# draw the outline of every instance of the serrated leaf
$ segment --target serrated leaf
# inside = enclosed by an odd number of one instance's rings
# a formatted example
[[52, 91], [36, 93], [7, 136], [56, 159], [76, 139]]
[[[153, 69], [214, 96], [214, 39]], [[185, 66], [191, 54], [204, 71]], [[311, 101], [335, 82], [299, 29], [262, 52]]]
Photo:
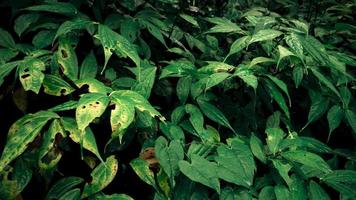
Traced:
[[267, 145], [272, 154], [276, 154], [280, 149], [280, 144], [285, 136], [285, 133], [279, 128], [269, 128], [265, 131], [267, 135]]
[[116, 156], [109, 156], [104, 163], [100, 163], [92, 172], [91, 174], [92, 180], [90, 183], [86, 183], [84, 187], [83, 192], [80, 198], [84, 198], [96, 193], [100, 191], [106, 187], [111, 183], [115, 176], [118, 170], [118, 162], [115, 157]]
[[44, 92], [50, 95], [59, 96], [65, 96], [75, 91], [75, 89], [71, 87], [71, 85], [61, 78], [57, 76], [49, 74], [48, 74], [44, 76], [43, 82]]
[[110, 119], [112, 132], [112, 138], [119, 137], [120, 141], [121, 141], [125, 131], [133, 121], [135, 116], [135, 112], [134, 105], [124, 99], [116, 98], [112, 98], [112, 102], [115, 104], [115, 108], [111, 111], [111, 115]]
[[30, 14], [25, 14], [21, 15], [15, 20], [14, 29], [18, 36], [21, 36], [23, 32], [25, 32], [33, 23], [37, 22], [40, 16], [38, 13], [28, 13]]
[[259, 159], [262, 163], [266, 163], [267, 161], [267, 159], [264, 151], [264, 147], [262, 142], [258, 137], [253, 134], [252, 134], [250, 138], [250, 143], [249, 143], [251, 151], [255, 157]]
[[168, 142], [164, 137], [160, 137], [156, 140], [155, 145], [155, 154], [159, 161], [159, 163], [162, 168], [171, 180], [173, 181], [174, 178], [179, 172], [178, 162], [184, 158], [184, 150], [179, 140], [174, 140], [168, 144]]
[[216, 107], [214, 105], [202, 100], [199, 100], [198, 98], [198, 104], [201, 110], [204, 114], [206, 116], [210, 119], [218, 123], [219, 124], [228, 128], [234, 132], [236, 131], [232, 128], [232, 127], [227, 119], [223, 113]]
[[251, 44], [255, 42], [259, 42], [263, 41], [272, 40], [277, 37], [278, 37], [284, 33], [281, 32], [276, 30], [270, 29], [263, 29], [254, 34], [249, 42], [249, 44]]
[[66, 15], [75, 15], [79, 12], [78, 11], [73, 5], [69, 3], [59, 2], [45, 4], [39, 5], [37, 5], [25, 8], [25, 10], [34, 11], [41, 11], [55, 13]]
[[78, 78], [78, 65], [77, 56], [74, 50], [74, 49], [69, 41], [64, 39], [59, 42], [58, 50], [56, 54], [57, 56], [57, 60], [61, 70], [62, 70], [63, 74], [73, 81], [77, 80]]
[[78, 102], [78, 106], [76, 110], [76, 119], [78, 126], [78, 130], [82, 131], [96, 118], [101, 116], [104, 112], [109, 103], [109, 97], [104, 94], [96, 93], [87, 93], [89, 94], [85, 94], [80, 98]]
[[13, 38], [9, 32], [1, 28], [0, 29], [0, 46], [5, 47], [11, 49], [15, 49], [15, 42]]
[[255, 162], [254, 162], [252, 153], [249, 147], [245, 144], [237, 141], [238, 140], [233, 140], [230, 146], [222, 144], [217, 148], [218, 156], [215, 158], [218, 164], [218, 176], [224, 180], [235, 184], [249, 188], [253, 183], [253, 179], [256, 168]]
[[326, 191], [317, 183], [315, 181], [311, 180], [309, 184], [309, 198], [312, 200], [318, 200], [322, 199], [325, 200], [330, 200], [330, 198]]
[[58, 199], [59, 199], [66, 193], [78, 185], [84, 182], [85, 181], [81, 178], [79, 177], [69, 176], [61, 179], [54, 184], [48, 192], [46, 196], [45, 200]]
[[209, 161], [197, 155], [193, 154], [191, 157], [191, 163], [188, 162], [183, 160], [179, 161], [178, 165], [181, 172], [186, 176], [192, 180], [196, 182], [198, 182], [215, 190], [219, 193], [220, 193], [220, 185], [218, 177], [218, 168], [217, 164], [213, 162], [209, 162]]
[[330, 167], [321, 157], [316, 154], [309, 152], [301, 150], [292, 150], [285, 152], [281, 153], [282, 157], [283, 157], [288, 160], [295, 162], [297, 162], [312, 168], [317, 169], [326, 174], [331, 172], [332, 171]]
[[58, 115], [54, 113], [46, 111], [41, 111], [34, 114], [25, 115], [24, 117], [19, 119], [9, 130], [8, 138], [2, 154], [0, 160], [0, 172], [3, 171], [4, 167], [11, 163], [14, 159], [23, 153], [31, 142], [39, 135], [41, 130], [48, 121], [54, 118], [58, 118]]

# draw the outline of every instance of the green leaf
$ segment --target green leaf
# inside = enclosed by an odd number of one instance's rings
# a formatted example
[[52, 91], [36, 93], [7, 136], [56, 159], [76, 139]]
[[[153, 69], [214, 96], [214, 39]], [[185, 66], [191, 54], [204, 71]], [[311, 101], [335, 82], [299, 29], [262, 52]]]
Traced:
[[261, 200], [274, 200], [276, 199], [275, 194], [274, 187], [272, 186], [267, 186], [263, 187], [258, 196], [258, 199]]
[[289, 187], [292, 183], [292, 179], [289, 176], [288, 174], [291, 169], [292, 169], [292, 165], [290, 165], [290, 164], [277, 159], [273, 159], [272, 161], [274, 168], [276, 168], [278, 172], [283, 179], [287, 184]]
[[220, 185], [218, 177], [218, 168], [217, 164], [213, 162], [209, 162], [209, 161], [197, 155], [193, 154], [191, 157], [191, 163], [188, 162], [183, 160], [179, 161], [178, 165], [181, 172], [186, 176], [192, 180], [196, 182], [198, 182], [215, 190], [219, 193], [220, 193]]
[[102, 162], [103, 162], [98, 149], [95, 137], [91, 129], [88, 126], [84, 131], [80, 131], [77, 127], [77, 124], [74, 118], [62, 117], [61, 119], [61, 123], [64, 129], [70, 133], [69, 137], [76, 143], [81, 144], [83, 148], [91, 152]]
[[276, 154], [280, 149], [280, 144], [285, 136], [285, 133], [279, 128], [269, 128], [265, 131], [267, 135], [267, 145], [272, 154]]
[[251, 36], [244, 36], [234, 41], [231, 46], [230, 49], [228, 56], [239, 52], [243, 49], [247, 47], [251, 39]]
[[332, 171], [328, 164], [319, 156], [313, 153], [301, 150], [292, 150], [290, 151], [289, 151], [281, 153], [282, 157], [283, 157], [288, 160], [295, 162], [300, 163], [304, 165], [318, 170], [326, 174], [331, 172]]
[[262, 163], [266, 163], [267, 161], [267, 159], [264, 151], [264, 147], [261, 140], [254, 134], [252, 134], [250, 140], [250, 147], [251, 151], [255, 157], [259, 159]]
[[100, 163], [92, 172], [91, 174], [92, 180], [90, 183], [86, 183], [84, 187], [83, 192], [81, 196], [81, 198], [85, 198], [100, 191], [109, 185], [115, 177], [116, 174], [118, 170], [118, 162], [113, 154], [112, 156], [108, 157], [104, 163]]
[[111, 57], [112, 53], [112, 51], [115, 51], [119, 56], [122, 55], [127, 56], [131, 59], [132, 59], [138, 68], [140, 65], [140, 58], [134, 46], [125, 38], [112, 30], [107, 26], [105, 25], [99, 24], [98, 33], [96, 36], [101, 42], [102, 45], [104, 49], [105, 59], [104, 67], [102, 71], [102, 73], [105, 69], [110, 57]]
[[180, 14], [179, 16], [184, 19], [184, 20], [197, 27], [199, 27], [199, 26], [198, 22], [194, 19], [195, 18], [191, 16], [186, 14]]
[[116, 98], [112, 98], [112, 102], [115, 104], [115, 108], [111, 111], [111, 115], [110, 119], [112, 131], [112, 138], [119, 137], [120, 141], [121, 141], [125, 131], [133, 121], [135, 116], [135, 112], [134, 105], [131, 104], [131, 102], [124, 99]]
[[231, 76], [231, 74], [224, 72], [219, 72], [221, 73], [216, 73], [209, 75], [208, 79], [207, 80], [205, 90], [211, 89], [210, 88], [215, 86], [227, 79]]
[[78, 188], [74, 188], [76, 189], [73, 189], [67, 192], [60, 198], [58, 199], [61, 200], [75, 200], [80, 199], [81, 190]]
[[69, 40], [61, 40], [59, 43], [57, 54], [56, 53], [57, 57], [58, 63], [64, 75], [66, 75], [70, 80], [74, 81], [78, 79], [78, 63], [76, 54]]
[[198, 104], [201, 110], [204, 114], [206, 116], [213, 121], [217, 122], [219, 124], [228, 128], [234, 132], [236, 131], [232, 128], [232, 127], [227, 119], [221, 111], [216, 107], [214, 105], [202, 100], [198, 99]]
[[190, 115], [189, 120], [192, 125], [199, 135], [203, 133], [205, 129], [204, 126], [204, 119], [203, 115], [198, 107], [194, 105], [190, 104], [186, 104], [185, 107], [186, 112]]
[[330, 82], [328, 78], [327, 78], [321, 73], [316, 69], [312, 68], [309, 68], [312, 72], [319, 80], [322, 83], [332, 91], [342, 100], [341, 96], [339, 92], [335, 87], [332, 82]]
[[228, 33], [233, 32], [240, 33], [244, 33], [244, 31], [236, 24], [225, 18], [213, 17], [215, 18], [207, 18], [206, 20], [214, 24], [215, 24], [215, 26], [209, 29], [206, 33]]
[[282, 185], [278, 185], [274, 187], [275, 194], [276, 198], [276, 200], [283, 200], [290, 199], [291, 195], [290, 192], [286, 186]]
[[168, 144], [168, 142], [164, 137], [160, 137], [156, 140], [155, 145], [155, 154], [159, 161], [160, 165], [164, 171], [168, 176], [170, 180], [174, 180], [174, 178], [179, 172], [178, 162], [184, 159], [184, 150], [179, 140], [174, 140]]
[[356, 184], [356, 172], [351, 170], [335, 170], [332, 172], [327, 174], [323, 177], [320, 179], [328, 185], [347, 197], [355, 198], [356, 194], [356, 193], [354, 189]]
[[326, 191], [317, 183], [315, 181], [311, 180], [309, 184], [309, 198], [312, 200], [318, 200], [322, 199], [325, 200], [330, 200], [330, 198]]
[[17, 157], [23, 153], [31, 142], [39, 135], [41, 130], [48, 121], [54, 118], [58, 118], [58, 115], [52, 112], [45, 111], [41, 111], [34, 114], [25, 115], [24, 117], [19, 119], [9, 130], [8, 138], [2, 154], [0, 160], [0, 172], [2, 172], [5, 166], [9, 164]]
[[45, 75], [41, 72], [45, 70], [45, 63], [42, 61], [38, 59], [28, 59], [30, 60], [25, 60], [19, 64], [19, 70], [18, 68], [20, 80], [22, 84], [25, 91], [29, 91], [30, 90], [38, 94], [45, 76]]
[[75, 83], [78, 88], [82, 88], [84, 86], [88, 86], [88, 92], [91, 93], [95, 93], [106, 94], [111, 92], [113, 90], [105, 85], [103, 82], [96, 80], [98, 79], [92, 78], [82, 78], [84, 79], [80, 79], [76, 81], [75, 82]]
[[290, 115], [288, 107], [285, 101], [283, 96], [279, 91], [277, 87], [272, 83], [269, 81], [264, 82], [266, 83], [265, 85], [268, 92], [277, 103], [284, 112], [289, 119], [290, 117]]
[[217, 148], [218, 156], [215, 158], [218, 164], [218, 176], [222, 179], [229, 182], [242, 186], [249, 188], [253, 183], [253, 179], [256, 168], [251, 150], [250, 150], [249, 146], [236, 140], [232, 140], [231, 146], [229, 146], [222, 144]]
[[85, 128], [96, 118], [101, 116], [104, 112], [109, 103], [109, 97], [103, 94], [97, 93], [88, 93], [90, 94], [85, 94], [79, 99], [78, 106], [76, 110], [76, 120], [80, 131], [84, 131]]
[[303, 49], [305, 49], [314, 60], [318, 62], [322, 65], [324, 66], [328, 64], [330, 62], [326, 51], [324, 45], [319, 42], [318, 40], [311, 36], [307, 36], [305, 37], [301, 35], [296, 35], [296, 39], [302, 44]]
[[198, 69], [198, 72], [201, 73], [211, 74], [221, 72], [228, 72], [234, 69], [235, 69], [235, 67], [231, 65], [222, 62], [212, 61], [208, 61], [208, 65], [206, 65]]
[[53, 31], [44, 30], [39, 32], [33, 37], [32, 42], [32, 43], [36, 48], [41, 49], [50, 46], [54, 37], [55, 32]]
[[277, 37], [278, 37], [284, 33], [281, 32], [276, 30], [270, 29], [263, 29], [254, 34], [249, 42], [249, 44], [251, 44], [255, 42], [259, 42], [263, 41], [272, 40]]
[[248, 66], [250, 68], [261, 63], [271, 62], [275, 62], [275, 60], [270, 58], [262, 57], [255, 57], [257, 58], [253, 58], [253, 59]]
[[59, 37], [66, 34], [71, 32], [71, 31], [84, 29], [89, 27], [89, 26], [93, 24], [93, 22], [87, 19], [79, 18], [77, 18], [71, 21], [66, 21], [60, 25], [54, 37], [53, 41], [54, 41]]
[[97, 73], [98, 67], [97, 61], [95, 56], [93, 52], [91, 51], [85, 58], [80, 68], [80, 73], [79, 75], [80, 79], [89, 78], [95, 78]]
[[72, 110], [76, 108], [77, 106], [77, 101], [69, 100], [71, 101], [68, 101], [53, 107], [47, 110], [49, 111], [56, 112], [63, 111]]
[[106, 195], [102, 193], [101, 194], [100, 192], [96, 194], [89, 197], [89, 200], [135, 200], [129, 196], [125, 194], [118, 194]]
[[353, 111], [349, 109], [348, 108], [345, 112], [345, 117], [348, 123], [352, 129], [352, 130], [356, 135], [356, 113]]
[[272, 83], [273, 82], [287, 95], [289, 102], [289, 106], [291, 106], [291, 100], [288, 90], [287, 85], [281, 80], [276, 77], [270, 75], [266, 75], [271, 81], [272, 79]]
[[33, 24], [37, 22], [40, 16], [38, 13], [28, 13], [30, 14], [25, 14], [21, 15], [15, 20], [14, 29], [18, 36], [21, 36], [23, 32], [24, 32]]
[[312, 103], [310, 107], [309, 113], [308, 116], [308, 121], [305, 127], [309, 124], [315, 121], [325, 114], [324, 113], [328, 110], [327, 109], [329, 108], [329, 103], [328, 99], [324, 98], [321, 94], [317, 92], [312, 92], [314, 91], [310, 90], [310, 95]]
[[25, 8], [25, 10], [34, 11], [41, 11], [55, 13], [66, 15], [75, 15], [79, 12], [78, 11], [73, 5], [69, 3], [59, 2], [54, 2], [46, 4], [38, 5], [37, 5]]
[[48, 74], [44, 76], [43, 82], [44, 92], [50, 95], [59, 96], [65, 96], [75, 91], [75, 89], [71, 87], [71, 85], [58, 76]]
[[0, 29], [0, 46], [5, 47], [11, 49], [15, 49], [15, 42], [10, 33], [7, 31], [1, 28]]
[[279, 65], [281, 60], [284, 58], [291, 56], [295, 56], [294, 53], [293, 53], [286, 48], [280, 45], [278, 45], [279, 56], [277, 64], [277, 68]]
[[153, 172], [150, 170], [148, 162], [140, 158], [136, 158], [130, 162], [130, 165], [138, 176], [146, 183], [154, 187], [155, 187], [155, 180]]
[[255, 75], [254, 76], [252, 71], [246, 67], [240, 67], [234, 72], [234, 76], [237, 76], [243, 80], [246, 84], [250, 86], [256, 90], [258, 86], [258, 79]]
[[330, 136], [333, 130], [335, 130], [340, 124], [344, 116], [344, 112], [340, 106], [338, 105], [334, 105], [334, 106], [330, 108], [327, 114], [327, 118], [329, 126], [329, 137], [327, 138], [330, 138]]
[[150, 34], [158, 40], [165, 46], [168, 48], [165, 41], [160, 29], [159, 28], [148, 21], [144, 20], [140, 20], [140, 21], [143, 25], [144, 26], [145, 26]]
[[300, 66], [296, 66], [295, 68], [294, 66], [293, 73], [293, 78], [295, 85], [295, 86], [297, 89], [300, 85], [303, 79], [304, 73], [304, 71], [302, 67]]
[[0, 65], [0, 86], [1, 86], [3, 82], [5, 77], [16, 67], [21, 63], [17, 61], [13, 61], [15, 62], [11, 62], [4, 64]]
[[285, 39], [285, 40], [288, 45], [298, 56], [300, 58], [303, 60], [303, 48], [302, 44], [298, 38], [297, 34], [292, 32], [291, 34], [286, 36]]
[[85, 181], [81, 178], [79, 177], [69, 176], [61, 179], [54, 184], [48, 192], [46, 196], [45, 200], [58, 199], [60, 199], [66, 193], [71, 190], [75, 187], [84, 182]]
[[190, 89], [192, 82], [192, 78], [191, 76], [187, 76], [179, 79], [177, 83], [176, 90], [178, 98], [181, 104], [184, 105], [189, 95]]
[[171, 77], [181, 77], [185, 75], [190, 75], [191, 72], [195, 71], [195, 68], [193, 64], [189, 62], [174, 62], [164, 67], [162, 70], [160, 77], [160, 79]]

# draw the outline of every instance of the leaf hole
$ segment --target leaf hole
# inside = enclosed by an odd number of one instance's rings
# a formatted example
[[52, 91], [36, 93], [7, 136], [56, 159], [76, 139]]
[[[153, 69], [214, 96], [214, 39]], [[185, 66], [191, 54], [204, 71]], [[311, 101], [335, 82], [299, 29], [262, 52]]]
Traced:
[[101, 103], [97, 101], [95, 102], [97, 105]]
[[68, 56], [67, 52], [63, 49], [61, 49], [61, 54], [62, 58], [68, 58]]
[[66, 91], [67, 90], [63, 88], [63, 89], [60, 90], [61, 95], [65, 95]]
[[29, 72], [29, 70], [30, 69], [26, 68], [22, 71], [27, 72]]
[[32, 75], [29, 74], [25, 74], [20, 77], [23, 79], [25, 79]]
[[86, 107], [87, 106], [82, 106], [82, 109], [85, 109]]

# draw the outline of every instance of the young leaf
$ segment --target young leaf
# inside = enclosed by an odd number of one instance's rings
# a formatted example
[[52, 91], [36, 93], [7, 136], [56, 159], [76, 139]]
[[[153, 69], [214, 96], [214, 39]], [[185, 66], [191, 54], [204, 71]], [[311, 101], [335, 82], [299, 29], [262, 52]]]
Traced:
[[85, 94], [79, 99], [78, 106], [76, 110], [76, 120], [80, 131], [84, 131], [85, 128], [96, 118], [101, 116], [104, 112], [109, 102], [109, 97], [103, 94], [97, 93], [88, 93], [90, 94]]
[[216, 158], [218, 165], [218, 176], [226, 181], [242, 186], [249, 188], [253, 183], [253, 179], [256, 168], [251, 150], [246, 144], [233, 140], [230, 146], [222, 144], [217, 148], [218, 155]]
[[109, 185], [115, 177], [118, 170], [118, 162], [115, 157], [115, 156], [111, 155], [113, 156], [108, 157], [104, 163], [100, 163], [92, 172], [91, 174], [92, 180], [90, 183], [86, 183], [85, 185], [82, 193], [81, 198], [85, 198], [100, 191]]
[[23, 32], [25, 32], [32, 24], [37, 22], [40, 16], [38, 13], [28, 13], [30, 14], [25, 14], [21, 15], [15, 20], [14, 29], [18, 36], [21, 36]]
[[209, 162], [209, 161], [197, 155], [193, 154], [191, 157], [191, 163], [188, 162], [184, 160], [179, 161], [178, 165], [181, 172], [186, 176], [192, 180], [196, 182], [198, 182], [215, 190], [219, 193], [220, 193], [220, 185], [218, 177], [218, 168], [217, 164], [213, 162]]

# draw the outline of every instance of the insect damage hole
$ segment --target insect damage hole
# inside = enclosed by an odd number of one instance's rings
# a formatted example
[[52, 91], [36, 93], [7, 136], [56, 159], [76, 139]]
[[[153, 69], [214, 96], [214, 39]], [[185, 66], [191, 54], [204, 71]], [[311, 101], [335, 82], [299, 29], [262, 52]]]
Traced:
[[61, 57], [64, 58], [68, 58], [68, 56], [67, 52], [63, 49], [60, 50], [61, 54]]
[[29, 74], [25, 74], [20, 77], [23, 79], [25, 79], [29, 77], [31, 75]]

